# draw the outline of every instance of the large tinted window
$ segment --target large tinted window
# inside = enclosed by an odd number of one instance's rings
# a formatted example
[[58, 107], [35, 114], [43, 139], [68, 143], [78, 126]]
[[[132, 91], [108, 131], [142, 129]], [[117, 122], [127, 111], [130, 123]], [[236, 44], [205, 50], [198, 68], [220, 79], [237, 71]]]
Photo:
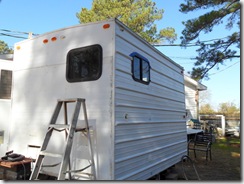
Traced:
[[90, 81], [99, 79], [102, 73], [102, 47], [99, 45], [93, 45], [89, 46], [70, 50], [67, 56], [66, 78], [68, 82], [75, 82]]
[[145, 84], [149, 84], [150, 82], [150, 65], [148, 60], [139, 54], [137, 53], [133, 53], [129, 55], [132, 56], [132, 76], [135, 81], [140, 82]]

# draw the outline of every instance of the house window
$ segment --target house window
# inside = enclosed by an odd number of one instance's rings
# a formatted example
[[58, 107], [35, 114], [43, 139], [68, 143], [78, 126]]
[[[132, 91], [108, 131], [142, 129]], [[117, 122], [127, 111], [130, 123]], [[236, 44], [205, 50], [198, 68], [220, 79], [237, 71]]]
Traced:
[[129, 55], [133, 57], [132, 62], [132, 76], [135, 81], [140, 82], [145, 84], [149, 84], [150, 82], [150, 64], [148, 60], [139, 54], [135, 52]]
[[69, 51], [67, 56], [66, 77], [67, 81], [70, 82], [76, 82], [91, 81], [99, 79], [102, 73], [102, 47], [99, 45], [93, 45], [89, 46], [75, 49]]
[[11, 95], [12, 83], [12, 71], [8, 70], [1, 70], [0, 73], [1, 73], [0, 84], [0, 99], [11, 99]]

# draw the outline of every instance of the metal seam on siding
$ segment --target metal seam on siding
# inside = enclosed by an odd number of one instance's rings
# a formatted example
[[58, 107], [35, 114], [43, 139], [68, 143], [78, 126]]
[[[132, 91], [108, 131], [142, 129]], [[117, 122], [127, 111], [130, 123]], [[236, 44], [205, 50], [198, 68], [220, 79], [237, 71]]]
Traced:
[[132, 60], [132, 57], [121, 52], [117, 50], [116, 49], [116, 53], [122, 56], [128, 58], [126, 59]]
[[[155, 80], [150, 81], [153, 83], [151, 84], [159, 85], [161, 87], [171, 90], [181, 93], [183, 92], [177, 90], [174, 88], [169, 87], [165, 85], [161, 84], [157, 82], [155, 82]], [[122, 71], [121, 69], [117, 68], [116, 67], [116, 71], [118, 71], [128, 75], [132, 75], [131, 74], [130, 72]], [[182, 83], [177, 81], [176, 81], [177, 83], [182, 84], [183, 87], [184, 85], [183, 81]], [[117, 73], [115, 74], [118, 76], [119, 76]], [[119, 86], [114, 86], [117, 87], [121, 87]]]
[[147, 95], [143, 92], [134, 93], [133, 91], [117, 90], [116, 96], [116, 100], [118, 100], [118, 107], [122, 106], [123, 107], [130, 107], [129, 103], [134, 105], [134, 107], [138, 107], [141, 109], [140, 107], [148, 106], [149, 109], [154, 109], [154, 107], [157, 107], [158, 110], [164, 110], [171, 111], [171, 109], [179, 109], [185, 108], [185, 103], [182, 101], [183, 99], [180, 95], [178, 100], [168, 99], [175, 97], [175, 99], [177, 98], [176, 96], [172, 94], [168, 94], [168, 97], [166, 93], [165, 96], [161, 96], [161, 97], [154, 95]]
[[187, 121], [183, 120], [167, 120], [169, 121], [165, 120], [154, 121], [156, 120], [152, 121], [149, 121], [151, 122], [147, 121], [146, 122], [144, 121], [128, 121], [124, 122], [120, 121], [116, 121], [116, 126], [121, 125], [127, 125], [142, 124], [151, 124], [155, 123], [153, 124], [168, 123], [184, 123]]
[[[151, 67], [151, 70], [154, 71], [154, 72], [164, 76], [167, 77], [167, 78], [172, 80], [176, 82], [177, 83], [184, 85], [185, 84], [177, 80], [176, 79], [164, 74], [164, 73], [161, 72], [156, 68]], [[126, 58], [127, 59], [131, 61], [133, 59], [129, 56], [124, 54], [124, 53], [117, 51], [116, 52], [117, 54], [121, 56]], [[120, 68], [115, 67], [115, 69], [119, 71], [127, 74], [131, 74], [131, 72], [125, 72], [125, 71], [120, 69]], [[162, 86], [167, 88], [167, 86], [160, 85]]]
[[[131, 76], [132, 73], [128, 71], [128, 72], [124, 70], [117, 67], [116, 69], [115, 67], [115, 70], [128, 75]], [[117, 72], [116, 75], [117, 76], [119, 76]]]
[[[167, 98], [165, 98], [161, 96], [151, 93], [148, 93], [140, 91], [141, 95], [142, 94], [148, 95], [161, 98], [169, 100], [172, 100], [178, 102], [182, 102], [183, 104], [183, 102], [178, 100]], [[138, 93], [138, 90], [133, 90], [135, 89], [125, 87], [120, 85], [119, 87], [118, 84], [115, 84], [115, 88], [124, 90], [128, 90], [133, 92]], [[186, 95], [182, 92], [179, 92], [183, 95]], [[178, 92], [180, 91], [175, 91]], [[153, 83], [152, 81], [151, 83]]]
[[[151, 45], [149, 43], [149, 46], [147, 41], [147, 46], [153, 48], [153, 52], [154, 51], [166, 60], [168, 61], [175, 66], [181, 69], [183, 69], [183, 67], [168, 57], [161, 52], [157, 49]], [[120, 39], [125, 41], [126, 42], [131, 44], [129, 45], [132, 45], [138, 49], [139, 50], [143, 50], [136, 45], [134, 44], [133, 44], [129, 41], [123, 37], [119, 34], [116, 34], [116, 37], [120, 38]], [[150, 57], [155, 59], [156, 60], [169, 68], [170, 68], [178, 73], [178, 71], [174, 69], [170, 66], [165, 63], [164, 63], [159, 60], [154, 56], [150, 54], [148, 54]], [[143, 52], [145, 51], [141, 51]], [[130, 35], [130, 32], [129, 33]]]
[[171, 80], [176, 82], [180, 84], [182, 84], [184, 83], [177, 80], [176, 79], [169, 76], [170, 75], [164, 75], [166, 74], [161, 72], [156, 68], [151, 68], [153, 72], [154, 71], [156, 73], [157, 73], [164, 76], [169, 79], [171, 79]]
[[172, 159], [172, 158], [180, 155], [186, 152], [186, 150], [182, 151], [177, 153], [178, 154], [171, 155], [171, 156], [161, 160], [150, 165], [148, 165], [148, 166], [135, 171], [120, 178], [116, 178], [116, 180], [125, 180], [125, 179], [137, 174], [141, 172], [149, 169], [167, 160]]
[[129, 139], [125, 139], [117, 141], [115, 141], [115, 145], [116, 144], [127, 142], [139, 140], [144, 139], [148, 139], [150, 138], [162, 136], [176, 133], [186, 133], [186, 129], [185, 131], [183, 130], [179, 131], [176, 131], [164, 133], [157, 134], [146, 136], [142, 136], [137, 138]]
[[139, 157], [143, 155], [147, 154], [163, 149], [173, 146], [184, 143], [185, 141], [184, 140], [174, 143], [166, 145], [159, 147], [149, 150], [139, 153], [132, 155], [122, 158], [115, 160], [116, 163], [122, 162], [133, 158], [135, 157]]
[[184, 112], [186, 111], [182, 110], [168, 109], [155, 107], [149, 106], [144, 107], [137, 105], [139, 106], [135, 105], [127, 104], [120, 103], [116, 103], [115, 106], [118, 107], [127, 107], [136, 108], [143, 109], [158, 110], [166, 111], [175, 112], [179, 112], [186, 113]]
[[[175, 88], [171, 88], [158, 82], [154, 81], [154, 84], [158, 85], [164, 88], [165, 88], [176, 91], [176, 89]], [[175, 80], [172, 81], [174, 81], [181, 85], [182, 85], [183, 88], [184, 86], [184, 82], [180, 82]], [[178, 90], [177, 92], [179, 92]], [[170, 79], [171, 79], [171, 78], [170, 77]]]

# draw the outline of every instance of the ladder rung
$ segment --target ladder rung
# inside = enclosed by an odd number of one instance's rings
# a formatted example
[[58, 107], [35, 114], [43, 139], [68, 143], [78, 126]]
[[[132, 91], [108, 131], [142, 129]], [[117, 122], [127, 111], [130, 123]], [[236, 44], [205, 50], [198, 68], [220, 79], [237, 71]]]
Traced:
[[50, 123], [49, 128], [63, 129], [69, 128], [70, 126], [71, 125], [59, 124], [51, 124]]
[[88, 129], [84, 126], [77, 126], [75, 130], [75, 132], [82, 131], [86, 131]]
[[75, 131], [76, 132], [82, 131], [86, 131], [86, 128], [76, 128]]
[[55, 153], [53, 153], [45, 151], [41, 151], [40, 154], [40, 155], [52, 157], [58, 157], [62, 158], [63, 155]]
[[92, 166], [91, 164], [81, 169], [77, 170], [71, 170], [64, 172], [66, 173], [70, 173], [75, 172], [73, 173], [77, 172], [81, 172]]
[[58, 177], [58, 174], [50, 171], [41, 170], [40, 173], [46, 175], [56, 177]]
[[61, 162], [58, 162], [60, 163], [46, 165], [42, 165], [42, 167], [55, 167], [59, 165], [60, 165]]
[[70, 103], [79, 101], [83, 102], [86, 100], [81, 98], [76, 98], [74, 99], [63, 99], [65, 100], [61, 99], [58, 99], [58, 102], [65, 102]]

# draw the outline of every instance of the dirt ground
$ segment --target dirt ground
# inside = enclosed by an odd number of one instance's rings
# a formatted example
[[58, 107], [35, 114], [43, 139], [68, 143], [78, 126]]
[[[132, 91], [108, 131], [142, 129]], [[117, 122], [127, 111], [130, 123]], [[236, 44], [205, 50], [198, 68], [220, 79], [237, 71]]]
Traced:
[[[186, 162], [182, 162], [176, 165], [174, 169], [178, 172], [178, 180], [186, 180], [186, 178], [189, 180], [198, 180], [200, 178], [201, 181], [240, 181], [242, 180], [241, 171], [240, 143], [240, 139], [232, 137], [216, 138], [216, 140], [212, 146], [212, 160], [206, 162], [205, 157], [205, 152], [197, 152], [197, 158], [195, 159], [192, 151], [189, 155], [195, 166], [196, 172], [193, 166], [190, 161]], [[197, 176], [198, 173], [199, 178]]]

